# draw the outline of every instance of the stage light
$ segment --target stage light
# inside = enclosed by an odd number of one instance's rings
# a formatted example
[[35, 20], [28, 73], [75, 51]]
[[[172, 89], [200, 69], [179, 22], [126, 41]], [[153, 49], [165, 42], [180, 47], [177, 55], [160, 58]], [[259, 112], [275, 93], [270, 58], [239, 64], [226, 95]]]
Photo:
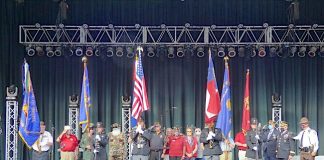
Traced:
[[16, 99], [18, 94], [18, 88], [14, 85], [10, 85], [10, 86], [6, 88], [7, 99]]
[[306, 53], [306, 47], [303, 46], [299, 48], [298, 56], [301, 57], [305, 57]]
[[75, 51], [75, 55], [78, 56], [82, 56], [83, 55], [83, 51], [81, 47], [77, 47], [77, 49]]
[[57, 56], [61, 56], [62, 54], [62, 48], [60, 47], [56, 47], [55, 51], [54, 52], [55, 55]]
[[309, 49], [308, 55], [311, 57], [315, 57], [317, 49], [317, 47], [313, 46]]
[[87, 24], [83, 24], [82, 26], [85, 30], [86, 29], [89, 27]]
[[155, 56], [154, 48], [151, 46], [147, 48], [147, 56], [152, 58], [153, 57]]
[[245, 57], [245, 47], [241, 46], [238, 48], [238, 56], [241, 57]]
[[89, 46], [90, 47], [87, 47], [85, 55], [89, 57], [93, 55], [93, 47]]
[[273, 46], [269, 48], [269, 56], [271, 57], [275, 57], [276, 56], [277, 48], [278, 47]]
[[297, 52], [297, 47], [296, 46], [292, 46], [291, 48], [290, 46], [289, 57], [294, 57], [296, 52]]
[[108, 47], [106, 53], [108, 57], [113, 57], [114, 53], [114, 51], [113, 47]]
[[263, 23], [263, 27], [266, 28], [270, 25], [267, 23]]
[[35, 54], [35, 49], [34, 49], [31, 47], [26, 47], [26, 51], [28, 56], [34, 56]]
[[282, 98], [281, 97], [278, 93], [274, 93], [272, 96], [272, 106], [274, 107], [278, 107], [282, 106]]
[[121, 47], [117, 47], [116, 50], [116, 56], [120, 57], [123, 56], [124, 52], [123, 54], [123, 48]]
[[174, 47], [169, 47], [168, 49], [168, 53], [167, 57], [170, 58], [175, 58], [174, 49]]
[[78, 107], [79, 101], [79, 96], [75, 94], [74, 94], [70, 96], [69, 97], [69, 107]]
[[126, 52], [127, 52], [126, 56], [129, 58], [133, 58], [135, 54], [134, 53], [133, 47], [128, 46], [127, 48], [126, 46]]
[[266, 52], [264, 47], [263, 46], [259, 46], [258, 51], [258, 56], [261, 57], [265, 57], [266, 56]]
[[100, 56], [100, 53], [102, 49], [100, 48], [102, 47], [97, 47], [95, 50], [94, 55], [96, 56]]
[[320, 51], [318, 52], [318, 56], [323, 57], [324, 57], [324, 47], [320, 47]]
[[204, 57], [205, 54], [204, 49], [203, 47], [198, 47], [197, 50], [197, 57], [201, 57], [199, 58]]
[[218, 57], [224, 57], [225, 55], [224, 47], [220, 47], [219, 46], [218, 51], [217, 55], [218, 53]]
[[236, 52], [234, 47], [229, 47], [228, 50], [228, 56], [231, 57], [235, 57], [236, 56]]
[[252, 46], [250, 52], [249, 51], [250, 57], [255, 57], [256, 55], [256, 47], [254, 46]]
[[184, 52], [184, 48], [182, 47], [178, 47], [177, 49], [177, 53], [176, 53], [178, 57], [182, 58], [183, 56], [184, 58], [185, 53]]
[[37, 46], [35, 50], [36, 50], [38, 56], [43, 56], [44, 54], [44, 52], [43, 47]]
[[289, 45], [282, 45], [280, 48], [279, 52], [277, 53], [278, 57], [284, 58], [288, 58], [286, 57], [290, 56], [290, 49]]
[[54, 55], [53, 48], [49, 46], [47, 47], [46, 48], [46, 55], [49, 57], [53, 57]]

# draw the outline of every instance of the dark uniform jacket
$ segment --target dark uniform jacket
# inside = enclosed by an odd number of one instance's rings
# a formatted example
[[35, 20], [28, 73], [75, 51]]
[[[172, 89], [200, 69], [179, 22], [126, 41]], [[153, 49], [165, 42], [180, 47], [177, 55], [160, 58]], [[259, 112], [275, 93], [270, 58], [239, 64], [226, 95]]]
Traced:
[[290, 132], [286, 131], [283, 131], [278, 135], [277, 140], [276, 146], [277, 148], [277, 158], [283, 158], [288, 159], [289, 155], [294, 155], [294, 144], [293, 136]]
[[200, 143], [203, 143], [204, 147], [203, 154], [204, 156], [221, 155], [223, 153], [220, 146], [220, 143], [223, 139], [221, 129], [216, 128], [214, 133], [215, 135], [211, 140], [207, 140], [208, 134], [209, 134], [209, 130], [210, 129], [206, 128], [205, 129], [204, 128], [200, 137]]
[[[246, 157], [248, 158], [257, 159], [257, 156], [259, 160], [260, 159], [262, 158], [261, 153], [261, 142], [262, 136], [263, 135], [259, 134], [260, 139], [258, 140], [256, 137], [257, 132], [254, 130], [249, 130], [246, 135], [246, 143], [248, 147], [247, 151], [246, 152]], [[257, 147], [258, 152], [257, 153], [254, 149], [253, 151], [253, 147]]]
[[[100, 140], [98, 141], [99, 140], [95, 140], [95, 146], [94, 148], [99, 151], [99, 153], [98, 151], [95, 155], [95, 160], [100, 160], [107, 159], [106, 146], [108, 142], [108, 137], [106, 133], [102, 133], [100, 134], [96, 134], [100, 136]], [[95, 135], [94, 138], [96, 137]]]
[[143, 134], [136, 132], [136, 128], [134, 128], [132, 133], [131, 136], [133, 143], [132, 155], [139, 155], [148, 156], [150, 152], [150, 145], [149, 147], [151, 135], [150, 131], [146, 130], [145, 130]]
[[267, 156], [276, 157], [276, 149], [277, 141], [277, 137], [279, 134], [280, 133], [279, 130], [275, 129], [273, 129], [272, 133], [270, 130], [266, 130], [260, 134], [263, 136], [261, 136], [263, 141], [263, 146], [264, 156]]

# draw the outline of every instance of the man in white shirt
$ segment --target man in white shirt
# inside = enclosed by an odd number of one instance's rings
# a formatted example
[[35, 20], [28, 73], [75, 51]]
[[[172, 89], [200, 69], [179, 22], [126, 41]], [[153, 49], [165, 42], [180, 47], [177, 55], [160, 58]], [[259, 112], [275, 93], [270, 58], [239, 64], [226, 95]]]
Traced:
[[38, 140], [33, 144], [32, 149], [33, 147], [32, 160], [49, 160], [50, 157], [49, 156], [50, 147], [53, 145], [53, 138], [51, 134], [49, 132], [45, 131], [46, 126], [44, 122], [42, 120], [40, 123], [40, 135]]
[[302, 130], [294, 139], [299, 141], [300, 157], [301, 160], [314, 160], [318, 149], [319, 147], [319, 143], [318, 139], [317, 132], [309, 127], [309, 122], [307, 118], [306, 117], [302, 117], [300, 121], [300, 126]]

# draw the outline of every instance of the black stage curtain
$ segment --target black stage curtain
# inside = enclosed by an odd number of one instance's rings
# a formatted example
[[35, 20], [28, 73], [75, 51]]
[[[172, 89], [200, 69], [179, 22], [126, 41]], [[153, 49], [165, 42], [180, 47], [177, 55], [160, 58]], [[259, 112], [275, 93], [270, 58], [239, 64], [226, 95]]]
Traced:
[[[68, 121], [68, 96], [74, 94], [80, 94], [82, 75], [82, 63], [80, 57], [27, 57], [23, 46], [18, 43], [18, 25], [23, 24], [55, 24], [58, 7], [56, 2], [49, 0], [27, 0], [23, 1], [1, 0], [0, 39], [0, 87], [2, 91], [0, 95], [1, 128], [5, 130], [5, 87], [11, 84], [16, 84], [20, 88], [19, 105], [21, 109], [21, 67], [24, 57], [30, 64], [31, 76], [35, 92], [36, 100], [41, 119], [46, 122], [48, 130], [55, 128], [55, 139]], [[251, 70], [251, 114], [265, 124], [267, 120], [271, 118], [271, 94], [277, 92], [282, 95], [283, 103], [283, 119], [289, 122], [291, 132], [299, 132], [298, 121], [303, 116], [307, 116], [311, 122], [311, 127], [317, 130], [321, 141], [324, 141], [322, 134], [324, 130], [320, 117], [324, 114], [324, 58], [317, 57], [293, 58], [254, 58], [248, 59], [236, 57], [229, 60], [230, 69], [231, 95], [233, 111], [234, 133], [239, 132], [241, 125], [241, 115], [246, 68]], [[203, 2], [190, 0], [180, 1], [150, 0], [140, 1], [113, 0], [109, 1], [100, 0], [74, 0], [69, 2], [69, 14], [65, 24], [85, 24], [106, 25], [110, 23], [117, 25], [132, 25], [136, 23], [144, 25], [158, 25], [162, 23], [169, 25], [182, 25], [188, 21], [192, 25], [235, 25], [239, 23], [260, 25], [264, 22], [271, 24], [287, 24], [287, 9], [288, 5], [286, 1], [270, 0], [261, 1], [257, 0], [232, 0], [228, 1], [212, 0], [207, 0]], [[145, 56], [143, 60], [151, 109], [146, 113], [145, 118], [148, 125], [160, 120], [164, 126], [169, 127], [174, 125], [203, 127], [204, 108], [208, 60], [207, 56], [200, 58], [196, 57], [168, 59], [162, 56], [151, 58]], [[107, 131], [110, 131], [110, 125], [114, 122], [121, 122], [121, 95], [132, 95], [132, 69], [133, 59], [112, 57], [114, 58], [90, 57], [88, 66], [92, 101], [91, 116], [91, 122], [103, 121], [106, 125]], [[301, 0], [301, 15], [299, 23], [305, 24], [319, 23], [323, 18], [324, 12], [320, 7], [324, 2], [317, 2], [313, 0]], [[222, 88], [224, 67], [222, 58], [214, 57], [215, 71], [220, 92]], [[19, 159], [29, 159], [30, 154], [19, 138]], [[4, 134], [0, 134], [0, 159], [4, 159], [5, 146], [4, 139]], [[55, 151], [55, 158], [58, 159], [58, 153]], [[319, 147], [324, 147], [322, 142]], [[324, 154], [321, 149], [320, 154]]]

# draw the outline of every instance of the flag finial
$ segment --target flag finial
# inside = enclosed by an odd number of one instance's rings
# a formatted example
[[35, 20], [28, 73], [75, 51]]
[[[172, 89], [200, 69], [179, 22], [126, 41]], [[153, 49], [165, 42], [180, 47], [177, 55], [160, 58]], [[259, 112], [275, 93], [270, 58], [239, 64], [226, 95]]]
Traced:
[[83, 63], [87, 63], [88, 60], [86, 56], [84, 56], [83, 58], [82, 56], [82, 61]]
[[230, 59], [226, 56], [224, 58], [225, 63], [226, 62]]

